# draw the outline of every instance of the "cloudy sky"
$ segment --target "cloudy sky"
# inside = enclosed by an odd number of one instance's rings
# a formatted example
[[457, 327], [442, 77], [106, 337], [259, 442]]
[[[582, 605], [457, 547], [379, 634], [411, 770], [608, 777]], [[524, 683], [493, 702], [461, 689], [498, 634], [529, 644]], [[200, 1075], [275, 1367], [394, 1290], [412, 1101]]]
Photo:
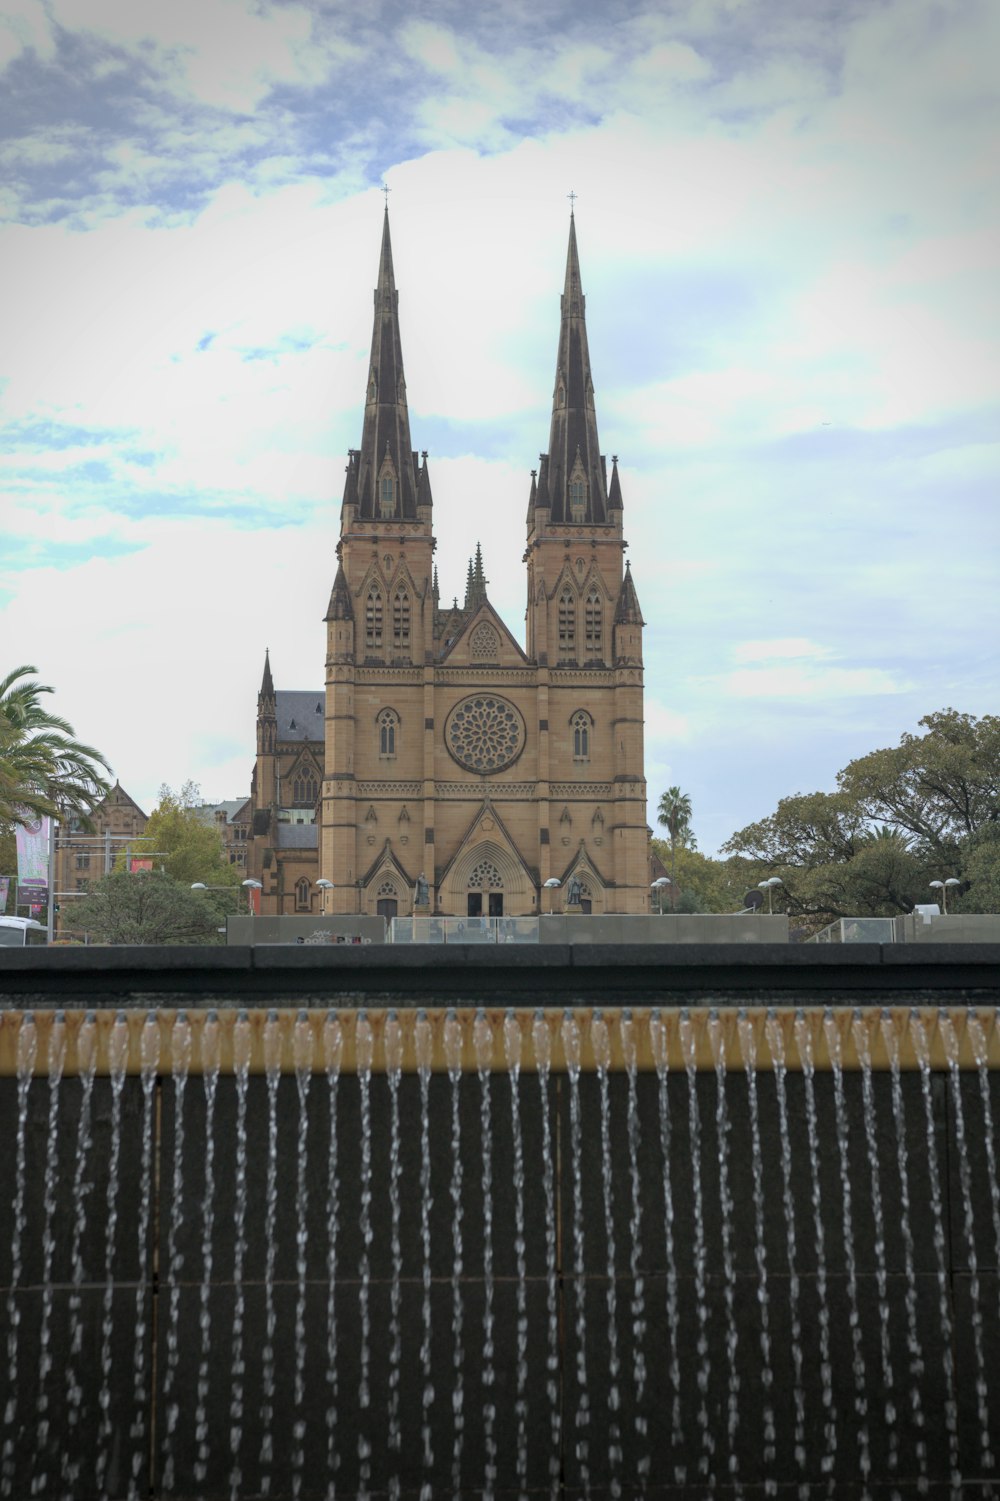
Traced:
[[997, 711], [998, 551], [1000, 9], [993, 0], [574, 0], [273, 3], [257, 0], [0, 0], [0, 489], [0, 621], [6, 665], [34, 662], [80, 736], [104, 748], [124, 786], [149, 810], [160, 783], [194, 778], [212, 800], [248, 791], [257, 686], [267, 645], [279, 688], [320, 686], [345, 452], [359, 442], [382, 209], [379, 183], [388, 185], [413, 442], [430, 453], [442, 594], [462, 592], [467, 558], [481, 539], [493, 602], [523, 640], [523, 527], [530, 471], [547, 442], [570, 193], [574, 191], [602, 447], [620, 455], [626, 530], [646, 631], [649, 810], [671, 782], [691, 794], [700, 846], [709, 851], [785, 794], [831, 787], [837, 768], [948, 704], [975, 714]]

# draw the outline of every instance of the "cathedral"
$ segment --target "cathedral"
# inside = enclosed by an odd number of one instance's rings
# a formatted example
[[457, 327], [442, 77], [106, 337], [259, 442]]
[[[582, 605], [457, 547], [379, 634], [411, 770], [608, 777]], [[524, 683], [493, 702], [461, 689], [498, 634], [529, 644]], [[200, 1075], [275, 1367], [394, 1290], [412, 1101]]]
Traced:
[[259, 698], [247, 870], [261, 882], [260, 911], [520, 917], [561, 908], [569, 891], [581, 912], [639, 914], [649, 911], [649, 840], [643, 760], [642, 616], [625, 553], [622, 492], [615, 456], [609, 472], [599, 444], [575, 223], [571, 215], [548, 448], [531, 474], [526, 521], [526, 638], [522, 648], [490, 603], [481, 552], [470, 562], [463, 605], [442, 606], [434, 560], [433, 502], [428, 456], [412, 444], [387, 210], [382, 235], [361, 444], [349, 453], [333, 584], [326, 613], [326, 678], [324, 691], [276, 691], [267, 658]]

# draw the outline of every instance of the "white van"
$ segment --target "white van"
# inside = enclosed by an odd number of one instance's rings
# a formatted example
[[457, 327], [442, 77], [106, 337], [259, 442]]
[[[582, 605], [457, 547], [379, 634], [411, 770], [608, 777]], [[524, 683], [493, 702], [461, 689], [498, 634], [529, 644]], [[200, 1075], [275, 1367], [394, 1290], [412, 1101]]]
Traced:
[[0, 947], [16, 947], [44, 945], [47, 941], [47, 931], [45, 925], [33, 919], [13, 916], [0, 916]]

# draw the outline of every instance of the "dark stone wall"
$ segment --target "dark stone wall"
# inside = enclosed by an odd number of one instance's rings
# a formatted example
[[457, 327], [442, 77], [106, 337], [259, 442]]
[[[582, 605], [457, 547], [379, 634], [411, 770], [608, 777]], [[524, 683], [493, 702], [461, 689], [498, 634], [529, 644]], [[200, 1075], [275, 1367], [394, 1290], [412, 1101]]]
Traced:
[[[960, 1076], [974, 1222], [971, 1246], [966, 1234], [953, 1080], [937, 1074], [931, 1083], [935, 1153], [943, 1193], [945, 1278], [940, 1286], [921, 1078], [902, 1076], [914, 1275], [907, 1279], [899, 1161], [888, 1074], [874, 1076], [878, 1178], [884, 1213], [884, 1251], [880, 1265], [860, 1074], [846, 1076], [855, 1294], [863, 1389], [856, 1391], [849, 1265], [832, 1074], [817, 1075], [818, 1161], [832, 1366], [829, 1404], [822, 1398], [820, 1294], [803, 1076], [787, 1076], [796, 1261], [789, 1262], [775, 1075], [758, 1075], [771, 1388], [760, 1344], [764, 1309], [755, 1225], [748, 1079], [736, 1071], [725, 1082], [731, 1278], [725, 1269], [717, 1077], [705, 1072], [695, 1079], [705, 1250], [704, 1350], [700, 1352], [691, 1118], [686, 1074], [668, 1075], [669, 1156], [661, 1154], [659, 1081], [654, 1073], [637, 1078], [640, 1247], [634, 1248], [627, 1077], [608, 1078], [613, 1267], [605, 1227], [601, 1079], [581, 1078], [583, 1281], [576, 1279], [570, 1079], [552, 1077], [546, 1097], [558, 1215], [558, 1369], [553, 1373], [561, 1440], [554, 1450], [549, 1392], [542, 1096], [536, 1076], [522, 1076], [518, 1096], [524, 1137], [527, 1481], [531, 1493], [546, 1494], [554, 1457], [560, 1496], [589, 1494], [698, 1498], [708, 1495], [862, 1496], [859, 1431], [868, 1427], [872, 1495], [987, 1496], [1000, 1478], [984, 1454], [976, 1387], [981, 1382], [989, 1445], [1000, 1444], [1000, 1280], [987, 1144], [997, 1123], [998, 1079], [991, 1074], [987, 1117], [975, 1072]], [[361, 1080], [345, 1075], [336, 1086], [339, 1192], [336, 1262], [337, 1390], [333, 1399], [328, 1358], [330, 1084], [323, 1073], [311, 1078], [303, 1132], [296, 1078], [281, 1077], [277, 1098], [274, 1462], [262, 1465], [268, 1095], [264, 1078], [249, 1080], [241, 1496], [328, 1495], [329, 1409], [335, 1405], [336, 1494], [359, 1491], [358, 1437], [371, 1443], [371, 1491], [450, 1496], [455, 1430], [451, 1080], [431, 1078], [432, 1465], [422, 1459], [420, 1081], [405, 1075], [400, 1085], [399, 1453], [388, 1449], [393, 1283], [390, 1211], [390, 1087], [384, 1074], [371, 1079], [370, 1406], [361, 1404]], [[108, 1079], [95, 1082], [92, 1147], [87, 1157], [80, 1353], [69, 1349], [75, 1169], [82, 1082], [68, 1078], [58, 1086], [57, 1156], [49, 1155], [50, 1086], [40, 1078], [27, 1091], [25, 1225], [15, 1227], [17, 1081], [0, 1080], [0, 1411], [16, 1454], [8, 1493], [90, 1497], [103, 1446], [108, 1496], [165, 1495], [165, 1378], [170, 1320], [176, 1084], [158, 1080], [153, 1102], [155, 1193], [145, 1245], [138, 1247], [143, 1111], [142, 1083], [130, 1077], [123, 1086], [118, 1233], [114, 1244], [108, 1441], [102, 1445], [100, 1403], [112, 1093]], [[211, 1284], [202, 1303], [207, 1104], [203, 1079], [192, 1075], [185, 1089], [176, 1384], [175, 1496], [227, 1497], [231, 1492], [237, 1092], [233, 1078], [220, 1078], [216, 1103]], [[484, 1404], [495, 1403], [496, 1493], [517, 1495], [517, 1265], [510, 1078], [499, 1071], [490, 1078], [496, 1382], [484, 1385], [484, 1209], [480, 1079], [467, 1073], [459, 1085], [462, 1174], [462, 1494], [482, 1493], [485, 1467]], [[296, 1404], [297, 1184], [301, 1145], [307, 1150], [308, 1231], [305, 1243], [304, 1400]], [[950, 1487], [946, 1372], [955, 1386], [961, 1488]], [[613, 1278], [621, 1407], [610, 1410], [609, 1270]], [[210, 1319], [205, 1432], [196, 1433], [203, 1307]], [[677, 1324], [671, 1333], [665, 1186], [672, 1192]], [[44, 1289], [46, 1165], [55, 1206], [50, 1290]], [[580, 1427], [578, 1295], [584, 1297], [587, 1423]], [[800, 1323], [802, 1417], [797, 1417], [793, 1309]], [[879, 1282], [884, 1271], [890, 1388], [885, 1381]], [[67, 1399], [67, 1370], [81, 1374], [79, 1421]], [[42, 1325], [49, 1324], [52, 1364], [40, 1385]], [[765, 1407], [773, 1405], [774, 1457], [765, 1462]], [[11, 1246], [19, 1233], [24, 1265], [11, 1291]], [[681, 1380], [676, 1391], [670, 1372], [675, 1341]], [[200, 1442], [205, 1474], [195, 1479]]]

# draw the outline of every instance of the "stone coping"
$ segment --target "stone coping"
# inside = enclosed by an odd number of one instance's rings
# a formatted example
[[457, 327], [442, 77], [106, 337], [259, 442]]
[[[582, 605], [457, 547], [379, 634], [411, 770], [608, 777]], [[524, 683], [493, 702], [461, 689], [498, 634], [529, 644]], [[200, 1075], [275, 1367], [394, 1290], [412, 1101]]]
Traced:
[[410, 945], [402, 946], [121, 946], [0, 950], [0, 1006], [169, 1004], [280, 1005], [291, 999], [310, 1005], [508, 1004], [516, 1005], [657, 1003], [766, 1004], [771, 996], [784, 1002], [878, 1004], [881, 998], [934, 1004], [939, 999], [1000, 1005], [1000, 944], [873, 945], [695, 944], [676, 945]]

